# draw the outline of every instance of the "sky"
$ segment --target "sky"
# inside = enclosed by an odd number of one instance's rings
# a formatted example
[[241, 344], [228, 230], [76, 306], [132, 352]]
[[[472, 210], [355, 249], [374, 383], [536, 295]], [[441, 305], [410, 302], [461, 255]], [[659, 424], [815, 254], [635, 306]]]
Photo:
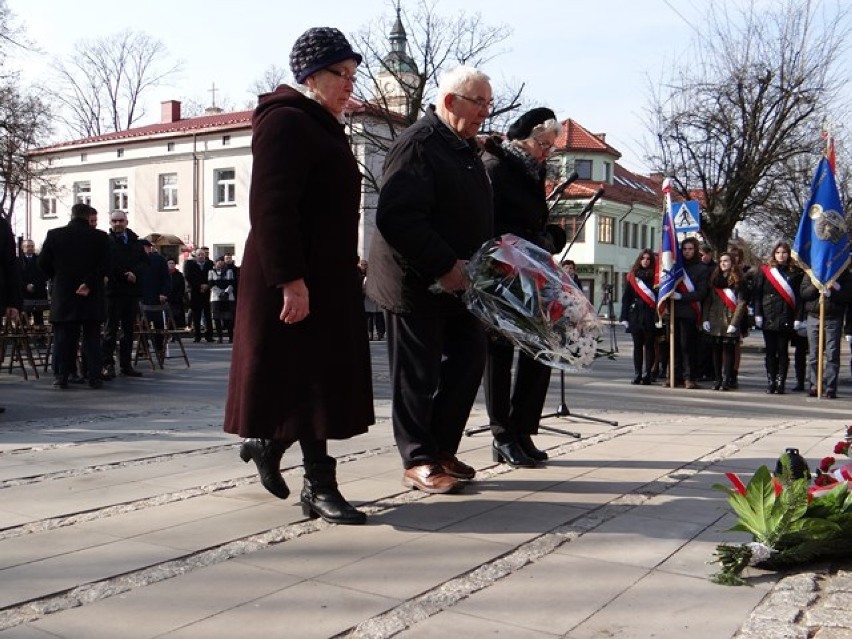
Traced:
[[[594, 133], [606, 132], [607, 142], [622, 153], [621, 164], [641, 174], [651, 171], [644, 161], [644, 108], [648, 101], [649, 82], [658, 82], [668, 67], [690, 47], [697, 46], [705, 3], [701, 0], [526, 0], [435, 0], [437, 12], [446, 17], [480, 12], [486, 24], [508, 26], [512, 32], [499, 49], [502, 53], [481, 69], [499, 83], [525, 84], [526, 106], [550, 106], [560, 119], [572, 118]], [[5, 0], [37, 51], [14, 50], [9, 65], [22, 69], [25, 79], [35, 82], [46, 79], [51, 59], [70, 55], [77, 41], [111, 35], [129, 28], [146, 33], [164, 42], [170, 59], [182, 62], [183, 70], [171, 82], [148, 93], [144, 105], [147, 115], [138, 125], [157, 122], [162, 100], [190, 98], [209, 106], [212, 85], [237, 108], [243, 108], [254, 98], [249, 89], [272, 63], [286, 68], [291, 45], [306, 28], [331, 25], [352, 34], [382, 16], [393, 16], [395, 2], [388, 0], [277, 0], [151, 0], [128, 2], [97, 0]], [[403, 13], [408, 7], [413, 11], [418, 0], [402, 0]]]

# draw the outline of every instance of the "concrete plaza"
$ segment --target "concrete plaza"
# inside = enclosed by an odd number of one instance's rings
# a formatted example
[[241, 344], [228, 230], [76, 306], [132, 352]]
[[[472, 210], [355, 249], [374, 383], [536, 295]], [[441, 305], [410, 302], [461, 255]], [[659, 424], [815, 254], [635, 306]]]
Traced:
[[[0, 403], [8, 409], [0, 418], [0, 639], [100, 639], [274, 637], [482, 637], [599, 639], [852, 638], [852, 565], [817, 565], [789, 575], [749, 571], [750, 588], [721, 587], [709, 581], [714, 545], [746, 537], [725, 531], [733, 522], [723, 494], [710, 488], [732, 470], [746, 477], [762, 464], [772, 465], [786, 447], [797, 447], [812, 465], [830, 453], [852, 413], [848, 352], [844, 356], [839, 400], [764, 394], [758, 336], [749, 337], [737, 393], [631, 386], [630, 347], [619, 331], [620, 358], [597, 363], [588, 373], [566, 376], [572, 418], [547, 418], [541, 425], [578, 432], [579, 438], [546, 430], [535, 439], [551, 456], [541, 469], [514, 469], [492, 462], [488, 433], [463, 438], [460, 458], [478, 468], [478, 477], [457, 495], [429, 496], [402, 488], [400, 461], [392, 440], [385, 345], [372, 342], [377, 423], [366, 436], [332, 444], [344, 495], [370, 514], [366, 527], [342, 527], [304, 518], [297, 504], [302, 472], [297, 448], [286, 453], [282, 467], [294, 495], [282, 502], [262, 490], [252, 466], [239, 462], [236, 439], [220, 431], [230, 348], [226, 345], [189, 345], [191, 369], [173, 357], [162, 372], [145, 369], [143, 379], [116, 379], [97, 392], [81, 386], [56, 392], [49, 377], [24, 382], [18, 375], [0, 374]], [[488, 423], [480, 397], [469, 420], [471, 428]], [[553, 375], [548, 409], [559, 404], [559, 376]], [[616, 421], [617, 425], [582, 419], [580, 414]]]

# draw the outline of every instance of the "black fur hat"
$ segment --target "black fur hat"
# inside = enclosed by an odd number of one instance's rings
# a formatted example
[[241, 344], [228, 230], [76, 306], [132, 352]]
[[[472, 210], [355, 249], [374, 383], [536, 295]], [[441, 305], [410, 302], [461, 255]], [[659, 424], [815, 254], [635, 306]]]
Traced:
[[529, 138], [532, 132], [533, 128], [549, 120], [556, 120], [555, 113], [550, 109], [543, 107], [539, 107], [530, 110], [519, 117], [509, 128], [507, 132], [507, 138], [510, 140], [521, 140]]
[[350, 44], [342, 32], [332, 27], [316, 27], [307, 30], [296, 40], [290, 53], [290, 68], [297, 83], [302, 84], [307, 77], [314, 73], [335, 63], [350, 59], [354, 59], [360, 65], [363, 56], [353, 51]]

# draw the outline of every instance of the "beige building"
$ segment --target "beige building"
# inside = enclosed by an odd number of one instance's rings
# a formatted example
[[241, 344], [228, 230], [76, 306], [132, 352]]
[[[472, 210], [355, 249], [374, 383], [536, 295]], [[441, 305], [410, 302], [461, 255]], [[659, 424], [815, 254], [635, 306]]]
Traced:
[[[108, 229], [108, 212], [121, 209], [128, 213], [130, 227], [141, 236], [159, 234], [163, 252], [176, 257], [198, 246], [209, 246], [212, 256], [232, 252], [239, 262], [249, 228], [248, 201], [251, 172], [251, 111], [220, 113], [190, 118], [181, 118], [180, 102], [168, 101], [163, 103], [160, 123], [89, 138], [65, 142], [31, 152], [28, 159], [42, 168], [46, 185], [29, 189], [23, 224], [15, 230], [40, 244], [49, 229], [67, 223], [71, 206], [77, 202], [87, 202], [99, 211], [99, 228]], [[375, 147], [365, 141], [364, 132], [369, 131], [371, 140], [384, 131], [386, 118], [378, 117], [374, 107], [352, 99], [346, 114], [346, 126], [356, 158], [375, 173], [380, 172], [382, 158], [370, 151]], [[372, 235], [377, 194], [365, 181], [362, 193], [362, 228], [359, 251], [365, 255]]]

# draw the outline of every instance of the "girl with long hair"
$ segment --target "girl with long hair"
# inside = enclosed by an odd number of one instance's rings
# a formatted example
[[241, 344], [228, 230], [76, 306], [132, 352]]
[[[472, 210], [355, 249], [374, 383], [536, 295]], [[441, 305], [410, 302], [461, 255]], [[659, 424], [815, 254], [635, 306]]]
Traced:
[[656, 295], [654, 290], [655, 258], [654, 253], [649, 249], [644, 249], [638, 256], [626, 278], [627, 284], [624, 288], [621, 307], [621, 323], [632, 336], [634, 373], [632, 384], [650, 385], [652, 377], [651, 372], [654, 362], [654, 349], [657, 332], [656, 324]]
[[746, 313], [746, 305], [743, 274], [735, 263], [730, 253], [720, 254], [717, 265], [710, 278], [710, 289], [702, 306], [703, 312], [703, 330], [711, 337], [715, 378], [714, 390], [731, 390], [733, 386], [733, 374], [735, 362], [735, 347], [740, 338], [740, 325]]

